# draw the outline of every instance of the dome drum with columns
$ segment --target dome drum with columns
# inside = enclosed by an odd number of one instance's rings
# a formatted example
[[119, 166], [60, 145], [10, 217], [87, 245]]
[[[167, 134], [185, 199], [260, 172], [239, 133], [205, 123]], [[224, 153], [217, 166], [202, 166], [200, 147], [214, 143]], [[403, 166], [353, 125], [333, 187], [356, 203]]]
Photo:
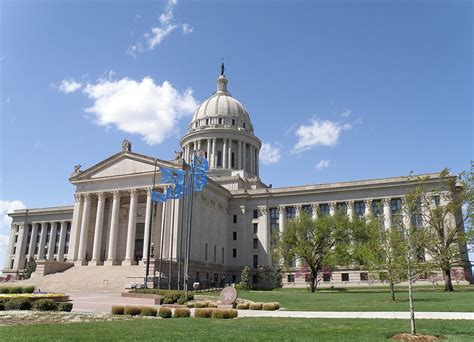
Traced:
[[247, 112], [241, 103], [230, 95], [227, 89], [228, 81], [223, 73], [217, 79], [217, 91], [199, 106], [193, 117], [186, 134], [180, 141], [185, 160], [189, 163], [193, 151], [201, 151], [209, 161], [210, 170], [208, 175], [218, 182], [225, 182], [225, 178], [239, 177], [245, 180], [251, 180], [259, 182], [259, 153], [261, 146], [261, 142], [254, 134], [253, 126]]

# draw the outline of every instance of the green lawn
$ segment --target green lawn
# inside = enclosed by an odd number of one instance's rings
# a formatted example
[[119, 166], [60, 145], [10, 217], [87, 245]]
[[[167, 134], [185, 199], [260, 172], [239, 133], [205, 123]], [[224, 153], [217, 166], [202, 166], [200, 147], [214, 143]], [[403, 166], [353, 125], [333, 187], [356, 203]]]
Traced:
[[[0, 340], [5, 341], [109, 341], [117, 340], [126, 341], [160, 340], [161, 341], [180, 340], [193, 341], [341, 341], [383, 341], [396, 334], [409, 331], [409, 320], [334, 319], [244, 318], [233, 320], [224, 320], [189, 318], [188, 319], [148, 320], [141, 319], [129, 321], [45, 325], [43, 324], [22, 326], [0, 327]], [[452, 321], [418, 320], [418, 333], [442, 336], [444, 341], [474, 341], [474, 324], [470, 321]]]
[[[390, 302], [390, 293], [387, 288], [348, 288], [337, 290], [319, 290], [314, 294], [305, 289], [283, 289], [271, 291], [243, 291], [238, 294], [240, 298], [263, 302], [280, 302], [282, 308], [288, 310], [315, 311], [408, 311], [408, 296], [406, 287], [399, 287], [396, 291], [396, 302]], [[426, 288], [414, 287], [414, 306], [416, 311], [431, 311], [474, 312], [474, 286], [460, 286], [452, 293], [443, 292], [441, 288]]]

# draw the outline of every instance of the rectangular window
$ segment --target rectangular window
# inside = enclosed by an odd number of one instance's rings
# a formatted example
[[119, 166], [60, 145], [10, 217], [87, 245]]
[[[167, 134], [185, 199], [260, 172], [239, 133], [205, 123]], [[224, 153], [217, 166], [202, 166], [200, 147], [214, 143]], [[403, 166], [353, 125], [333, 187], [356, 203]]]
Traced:
[[372, 212], [374, 216], [374, 217], [378, 217], [382, 215], [383, 214], [383, 210], [382, 201], [380, 200], [373, 200], [372, 203]]
[[233, 258], [236, 258], [237, 256], [237, 249], [235, 248], [233, 248], [232, 252]]
[[323, 282], [330, 282], [331, 280], [331, 274], [329, 273], [324, 273], [323, 276]]
[[208, 258], [208, 243], [205, 243], [205, 259], [207, 262]]
[[236, 224], [237, 222], [237, 215], [233, 215], [233, 223]]
[[440, 197], [439, 195], [435, 195], [434, 197], [433, 195], [433, 201], [436, 207], [440, 206]]
[[270, 208], [270, 232], [272, 240], [272, 245], [276, 245], [276, 241], [274, 241], [275, 237], [275, 235], [279, 230], [279, 213], [278, 208]]
[[231, 167], [234, 168], [235, 166], [235, 157], [234, 152], [231, 152]]
[[18, 235], [15, 235], [14, 243], [17, 243], [18, 239]]
[[364, 272], [360, 273], [360, 281], [368, 281], [368, 274], [367, 272]]
[[217, 151], [217, 165], [218, 167], [222, 167], [222, 151]]
[[253, 230], [254, 234], [257, 234], [258, 232], [258, 223], [253, 223]]
[[69, 222], [67, 222], [66, 235], [65, 239], [64, 254], [66, 254], [68, 253], [69, 245], [71, 230], [71, 223]]
[[217, 258], [217, 249], [216, 245], [214, 245], [213, 254], [213, 261], [216, 262]]
[[258, 268], [258, 255], [253, 255], [253, 268]]
[[355, 215], [358, 217], [363, 217], [365, 214], [365, 203], [362, 201], [356, 201], [354, 204]]
[[233, 239], [234, 241], [237, 240], [237, 233], [235, 230], [233, 233]]
[[218, 120], [218, 124], [221, 125], [223, 121], [222, 122], [222, 118], [219, 118]]
[[312, 207], [311, 205], [303, 205], [302, 208], [303, 212], [307, 214], [307, 215], [311, 217], [313, 212]]
[[32, 226], [33, 225], [29, 224], [28, 231], [27, 244], [29, 244], [31, 240], [32, 234]]
[[401, 210], [402, 204], [401, 198], [394, 198], [390, 200], [391, 207], [391, 211], [392, 215], [395, 214], [396, 214]]
[[237, 281], [237, 277], [234, 273], [232, 276], [232, 282], [234, 285]]
[[421, 228], [423, 224], [421, 208], [421, 200], [419, 199], [417, 199], [415, 208], [414, 209], [411, 216], [411, 222], [413, 227]]
[[342, 281], [344, 282], [348, 282], [349, 280], [349, 273], [342, 273], [341, 276]]
[[293, 283], [295, 282], [295, 278], [294, 274], [288, 274], [287, 277], [287, 282], [289, 283]]
[[253, 249], [258, 249], [259, 242], [258, 238], [254, 238], [253, 241]]
[[253, 217], [254, 219], [258, 219], [258, 209], [254, 209], [253, 212]]
[[235, 119], [232, 119], [232, 126], [235, 126]]
[[291, 207], [286, 207], [286, 219], [289, 220], [294, 219], [295, 217], [295, 207], [289, 206]]
[[206, 119], [206, 125], [209, 125], [209, 119]]
[[330, 211], [329, 204], [325, 203], [319, 205], [319, 208], [321, 215], [329, 215], [330, 213]]
[[59, 249], [60, 238], [60, 234], [61, 230], [59, 229], [57, 229], [56, 234], [55, 243], [54, 254], [57, 254]]
[[337, 212], [345, 215], [347, 212], [347, 204], [344, 202], [340, 202], [336, 204], [336, 208]]
[[200, 273], [198, 272], [196, 272], [196, 281], [199, 282], [200, 278]]
[[242, 126], [245, 130], [246, 126], [246, 123], [244, 121]]
[[223, 246], [221, 253], [221, 263], [224, 264], [225, 256], [225, 250]]

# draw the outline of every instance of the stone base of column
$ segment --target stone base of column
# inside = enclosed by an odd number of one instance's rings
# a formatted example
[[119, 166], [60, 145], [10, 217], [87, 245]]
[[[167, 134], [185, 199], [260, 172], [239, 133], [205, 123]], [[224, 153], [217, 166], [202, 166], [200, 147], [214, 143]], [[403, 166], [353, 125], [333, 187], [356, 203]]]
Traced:
[[129, 259], [125, 259], [122, 263], [122, 265], [128, 266], [137, 265], [137, 262], [135, 260]]
[[88, 265], [88, 261], [86, 260], [76, 260], [74, 263], [75, 266], [86, 266]]
[[103, 261], [95, 259], [92, 259], [90, 262], [91, 265], [96, 266], [101, 266], [105, 263]]
[[112, 266], [121, 265], [121, 261], [113, 260], [114, 259], [110, 260], [111, 259], [104, 261], [104, 266]]

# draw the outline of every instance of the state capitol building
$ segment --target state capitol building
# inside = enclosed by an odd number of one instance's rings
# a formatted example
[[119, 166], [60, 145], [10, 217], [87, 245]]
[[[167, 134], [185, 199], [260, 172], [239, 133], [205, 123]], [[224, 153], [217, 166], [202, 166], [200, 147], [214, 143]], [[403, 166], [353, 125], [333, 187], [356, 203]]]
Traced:
[[[271, 234], [284, 231], [288, 221], [305, 212], [314, 217], [343, 210], [350, 216], [378, 215], [386, 228], [391, 225], [393, 215], [401, 210], [403, 197], [417, 185], [404, 177], [397, 177], [274, 188], [263, 183], [259, 176], [259, 153], [262, 143], [255, 133], [249, 114], [243, 105], [228, 92], [228, 79], [221, 73], [217, 80], [217, 89], [194, 113], [187, 132], [180, 140], [182, 151], [174, 160], [162, 160], [133, 151], [130, 143], [125, 140], [119, 152], [82, 171], [79, 166], [68, 180], [75, 186], [74, 203], [69, 206], [15, 210], [11, 215], [12, 222], [4, 274], [15, 277], [22, 272], [28, 259], [35, 258], [38, 267], [32, 278], [37, 283], [47, 279], [58, 283], [69, 276], [71, 286], [120, 287], [144, 277], [149, 241], [151, 245], [151, 274], [157, 275], [159, 256], [163, 256], [163, 277], [167, 279], [170, 262], [175, 273], [183, 218], [180, 200], [171, 201], [166, 204], [152, 202], [151, 193], [155, 163], [158, 169], [156, 184], [161, 187], [159, 167], [181, 168], [190, 161], [193, 151], [201, 151], [209, 161], [208, 183], [201, 192], [194, 193], [192, 231], [190, 251], [190, 283], [197, 281], [204, 285], [224, 279], [232, 283], [238, 282], [243, 267], [248, 265], [252, 271], [260, 265], [273, 266]], [[333, 271], [331, 275], [321, 280], [321, 284], [336, 284], [361, 285], [369, 281], [367, 270], [345, 267]], [[284, 286], [305, 286], [305, 280], [297, 261], [283, 279]], [[428, 175], [427, 187], [439, 188], [440, 174]], [[443, 204], [444, 196], [433, 199]], [[147, 228], [151, 219], [152, 225], [150, 235]]]

